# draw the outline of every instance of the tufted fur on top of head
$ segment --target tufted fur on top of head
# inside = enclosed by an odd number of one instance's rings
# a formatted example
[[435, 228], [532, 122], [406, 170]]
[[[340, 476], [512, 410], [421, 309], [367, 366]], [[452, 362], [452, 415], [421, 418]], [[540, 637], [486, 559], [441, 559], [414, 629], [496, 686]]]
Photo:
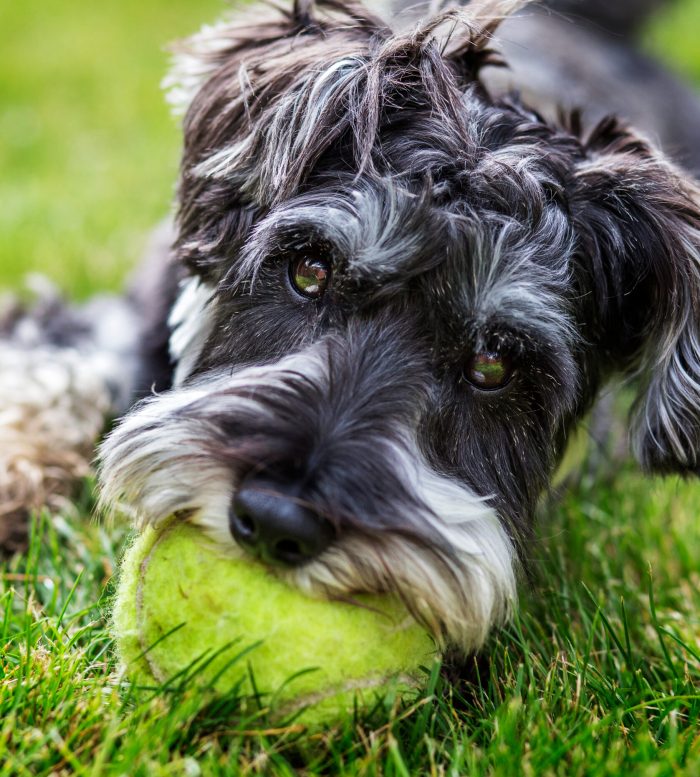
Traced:
[[[180, 255], [190, 268], [202, 272], [208, 263], [201, 246], [215, 251], [219, 245], [237, 246], [259, 213], [296, 193], [324, 153], [333, 145], [345, 140], [354, 166], [360, 171], [373, 169], [381, 150], [377, 148], [378, 130], [387, 113], [423, 105], [450, 123], [463, 122], [462, 100], [466, 85], [475, 84], [480, 67], [499, 62], [487, 45], [500, 21], [523, 4], [523, 0], [481, 0], [464, 9], [445, 10], [405, 33], [394, 33], [381, 19], [351, 0], [320, 0], [316, 3], [296, 2], [291, 11], [256, 7], [254, 17], [236, 17], [205, 28], [177, 48], [173, 70], [166, 82], [172, 102], [185, 111], [179, 219], [182, 232], [189, 237], [178, 245]], [[225, 224], [211, 222], [210, 214], [218, 210], [223, 198], [232, 214]], [[236, 201], [231, 201], [231, 182], [238, 182]], [[219, 189], [212, 182], [224, 179], [228, 185]]]

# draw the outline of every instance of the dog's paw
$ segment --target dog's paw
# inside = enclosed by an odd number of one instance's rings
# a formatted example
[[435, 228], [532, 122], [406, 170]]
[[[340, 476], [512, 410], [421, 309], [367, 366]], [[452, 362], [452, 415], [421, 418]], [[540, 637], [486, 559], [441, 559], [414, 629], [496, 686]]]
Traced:
[[77, 482], [89, 472], [95, 443], [110, 407], [110, 395], [104, 380], [93, 368], [90, 362], [74, 350], [42, 347], [28, 349], [9, 343], [0, 343], [0, 549], [13, 552], [25, 545], [27, 521], [31, 511], [44, 507], [56, 510], [65, 508]]

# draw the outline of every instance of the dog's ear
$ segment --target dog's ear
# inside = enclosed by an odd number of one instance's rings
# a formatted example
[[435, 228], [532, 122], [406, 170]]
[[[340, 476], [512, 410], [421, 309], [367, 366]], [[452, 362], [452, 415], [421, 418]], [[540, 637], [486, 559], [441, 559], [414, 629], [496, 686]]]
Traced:
[[632, 429], [633, 448], [642, 465], [650, 471], [700, 474], [700, 188], [642, 138], [616, 119], [602, 120], [584, 142], [585, 159], [577, 169], [573, 207], [582, 253], [591, 276], [598, 315], [596, 338], [616, 366], [638, 374], [642, 386], [633, 412]]

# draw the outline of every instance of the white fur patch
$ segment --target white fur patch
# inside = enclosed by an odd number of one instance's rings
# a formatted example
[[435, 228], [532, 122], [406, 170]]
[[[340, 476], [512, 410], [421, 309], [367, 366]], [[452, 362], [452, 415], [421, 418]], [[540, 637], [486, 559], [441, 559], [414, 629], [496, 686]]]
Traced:
[[182, 285], [181, 291], [168, 319], [168, 324], [172, 332], [169, 344], [170, 355], [176, 365], [173, 381], [174, 386], [180, 386], [192, 371], [213, 328], [215, 313], [215, 302], [213, 289], [198, 278], [194, 277], [186, 280]]
[[516, 602], [516, 562], [514, 548], [497, 515], [486, 499], [478, 497], [462, 484], [433, 470], [413, 443], [395, 449], [397, 469], [406, 483], [414, 483], [414, 493], [427, 508], [419, 518], [438, 533], [451, 552], [438, 562], [432, 549], [406, 540], [391, 533], [368, 540], [360, 537], [349, 537], [331, 547], [317, 560], [287, 573], [287, 577], [309, 594], [339, 596], [358, 591], [399, 591], [413, 612], [441, 641], [456, 645], [468, 653], [482, 646], [494, 625], [504, 623]]
[[541, 230], [548, 235], [549, 244], [558, 247], [558, 265], [545, 264], [537, 257], [543, 246], [515, 222], [505, 225], [498, 234], [494, 244], [490, 245], [477, 235], [472, 274], [472, 286], [465, 285], [465, 309], [473, 311], [479, 320], [487, 320], [506, 311], [510, 317], [520, 320], [527, 327], [535, 327], [549, 342], [573, 344], [577, 339], [576, 328], [563, 300], [562, 292], [569, 282], [570, 268], [569, 259], [573, 251], [573, 237], [566, 221], [556, 216], [548, 218], [544, 215], [543, 220], [549, 220], [549, 228]]
[[[207, 452], [210, 429], [199, 420], [194, 421], [181, 411], [201, 400], [207, 400], [207, 413], [219, 415], [243, 410], [259, 414], [270, 412], [255, 399], [255, 388], [263, 389], [278, 384], [290, 372], [309, 372], [310, 360], [299, 354], [284, 358], [275, 365], [250, 367], [231, 374], [228, 370], [193, 381], [187, 386], [148, 399], [139, 404], [104, 441], [99, 452], [102, 508], [112, 512], [117, 510], [131, 516], [138, 525], [156, 525], [177, 511], [192, 511], [192, 521], [209, 529], [217, 538], [232, 541], [228, 532], [228, 510], [234, 487], [233, 474], [216, 463]], [[246, 395], [232, 393], [238, 389], [246, 389]]]

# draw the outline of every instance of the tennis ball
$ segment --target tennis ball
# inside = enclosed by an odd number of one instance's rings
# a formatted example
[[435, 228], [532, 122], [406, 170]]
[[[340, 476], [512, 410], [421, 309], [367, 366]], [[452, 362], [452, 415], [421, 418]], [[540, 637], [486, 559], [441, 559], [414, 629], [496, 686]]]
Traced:
[[271, 574], [261, 565], [251, 560], [226, 557], [194, 526], [174, 520], [161, 531], [147, 530], [136, 539], [123, 560], [113, 614], [113, 622], [118, 652], [129, 676], [140, 685], [162, 684], [191, 667], [196, 681], [224, 695], [236, 688], [241, 695], [255, 694], [279, 716], [296, 715], [309, 725], [331, 721], [354, 708], [376, 703], [378, 697], [417, 686], [422, 673], [420, 667], [435, 661], [435, 645], [426, 632], [412, 620], [403, 606], [391, 596], [358, 596], [361, 605], [310, 599]]

